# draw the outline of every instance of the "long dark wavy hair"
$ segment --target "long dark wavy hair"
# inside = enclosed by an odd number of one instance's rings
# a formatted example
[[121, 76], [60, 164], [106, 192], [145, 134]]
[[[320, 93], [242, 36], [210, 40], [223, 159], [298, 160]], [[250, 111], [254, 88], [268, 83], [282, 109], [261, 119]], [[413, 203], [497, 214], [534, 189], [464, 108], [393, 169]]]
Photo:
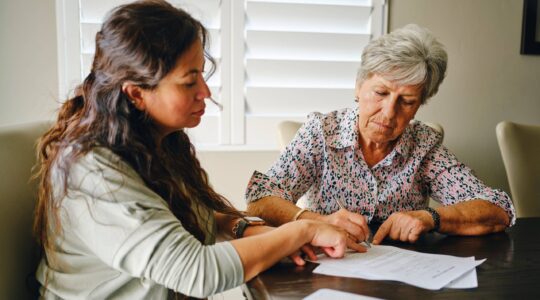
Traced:
[[[38, 148], [39, 167], [36, 174], [39, 179], [39, 190], [34, 222], [34, 231], [49, 260], [55, 237], [61, 234], [62, 225], [59, 219], [60, 202], [67, 192], [70, 167], [80, 158], [95, 147], [104, 147], [111, 150], [131, 166], [142, 178], [146, 185], [167, 201], [171, 210], [185, 228], [201, 242], [205, 240], [205, 234], [194, 213], [194, 202], [201, 203], [216, 211], [232, 215], [242, 215], [224, 197], [215, 192], [208, 182], [207, 176], [196, 157], [194, 148], [185, 132], [181, 130], [168, 135], [157, 146], [158, 134], [155, 125], [147, 115], [134, 107], [127, 95], [122, 92], [122, 84], [128, 81], [145, 89], [152, 90], [174, 68], [177, 61], [198, 38], [206, 50], [208, 33], [201, 23], [182, 10], [160, 0], [149, 0], [120, 6], [110, 12], [96, 36], [96, 49], [91, 71], [84, 81], [75, 91], [75, 96], [64, 103], [60, 109], [56, 123], [41, 137]], [[205, 57], [211, 62], [214, 70], [214, 61], [205, 50]], [[58, 196], [59, 186], [64, 193]]]

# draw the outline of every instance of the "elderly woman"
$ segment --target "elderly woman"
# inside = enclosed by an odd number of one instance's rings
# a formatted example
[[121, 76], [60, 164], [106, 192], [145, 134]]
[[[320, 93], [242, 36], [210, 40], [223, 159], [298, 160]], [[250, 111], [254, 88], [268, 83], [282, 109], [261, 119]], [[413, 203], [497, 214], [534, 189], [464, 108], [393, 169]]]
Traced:
[[[355, 90], [358, 107], [354, 109], [344, 109], [326, 114], [312, 113], [277, 161], [266, 174], [255, 172], [248, 186], [246, 194], [249, 213], [259, 216], [276, 225], [299, 219], [316, 219], [343, 227], [355, 241], [365, 241], [370, 234], [367, 224], [383, 222], [373, 239], [373, 243], [378, 244], [386, 237], [396, 240], [415, 242], [422, 233], [433, 231], [456, 235], [478, 235], [501, 231], [515, 222], [515, 212], [511, 201], [506, 193], [488, 187], [481, 181], [442, 144], [442, 136], [421, 122], [413, 120], [418, 109], [435, 94], [444, 78], [447, 64], [447, 54], [443, 47], [428, 30], [413, 24], [371, 41], [363, 52]], [[305, 193], [307, 208], [302, 210], [294, 204]], [[427, 206], [429, 196], [443, 205], [435, 209]]]

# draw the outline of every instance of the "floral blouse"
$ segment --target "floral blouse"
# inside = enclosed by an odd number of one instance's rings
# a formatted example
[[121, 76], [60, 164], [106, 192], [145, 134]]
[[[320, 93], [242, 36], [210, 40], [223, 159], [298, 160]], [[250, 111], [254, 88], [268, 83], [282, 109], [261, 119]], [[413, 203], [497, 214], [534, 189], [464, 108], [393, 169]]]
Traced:
[[358, 117], [358, 108], [335, 111], [327, 114], [313, 113], [308, 116], [308, 121], [300, 128], [292, 142], [288, 145], [279, 158], [267, 173], [254, 172], [246, 190], [246, 202], [252, 202], [266, 196], [277, 196], [294, 203], [305, 194], [306, 208], [314, 212], [329, 214], [339, 210], [338, 198], [344, 200], [348, 210], [367, 216], [368, 222], [380, 222], [386, 220], [393, 212], [424, 209], [428, 205], [429, 197], [444, 205], [449, 205], [477, 198], [486, 200], [497, 205], [506, 211], [511, 220], [511, 226], [515, 221], [515, 212], [512, 202], [505, 192], [487, 187], [482, 181], [475, 177], [472, 170], [460, 162], [442, 143], [442, 136], [430, 127], [418, 121], [411, 122], [400, 137], [393, 150], [386, 157], [371, 168], [365, 163], [358, 139], [357, 121]]

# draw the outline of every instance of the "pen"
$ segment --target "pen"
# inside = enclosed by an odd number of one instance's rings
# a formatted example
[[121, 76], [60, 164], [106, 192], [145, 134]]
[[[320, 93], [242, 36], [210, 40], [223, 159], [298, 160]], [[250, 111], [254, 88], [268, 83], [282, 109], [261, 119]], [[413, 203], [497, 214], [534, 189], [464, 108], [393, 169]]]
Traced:
[[[337, 198], [336, 200], [340, 208], [343, 209], [347, 210], [344, 203], [343, 202], [340, 198]], [[369, 241], [368, 240], [369, 236], [363, 241], [369, 249], [370, 247], [371, 249], [371, 245]]]

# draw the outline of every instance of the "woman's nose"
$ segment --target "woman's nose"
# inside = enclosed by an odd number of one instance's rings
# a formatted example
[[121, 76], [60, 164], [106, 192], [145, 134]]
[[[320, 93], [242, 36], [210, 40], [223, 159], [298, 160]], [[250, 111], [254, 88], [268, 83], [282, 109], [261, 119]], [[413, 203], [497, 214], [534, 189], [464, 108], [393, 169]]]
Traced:
[[383, 107], [383, 111], [385, 115], [388, 119], [391, 119], [395, 117], [397, 113], [397, 97], [390, 95], [387, 100], [388, 101], [384, 101]]
[[197, 100], [203, 100], [211, 97], [211, 92], [209, 88], [209, 87], [204, 79], [202, 79], [202, 84], [200, 89], [197, 94]]

